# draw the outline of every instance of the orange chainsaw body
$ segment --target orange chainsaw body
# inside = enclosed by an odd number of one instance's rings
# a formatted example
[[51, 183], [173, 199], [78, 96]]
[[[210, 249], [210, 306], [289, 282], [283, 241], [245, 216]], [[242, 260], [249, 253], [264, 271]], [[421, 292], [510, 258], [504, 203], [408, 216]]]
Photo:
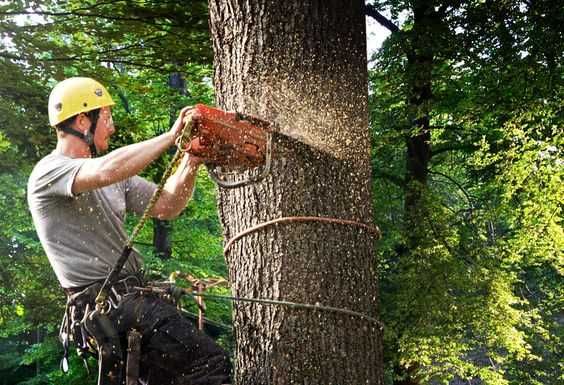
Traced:
[[191, 154], [205, 159], [207, 163], [222, 166], [233, 166], [254, 167], [265, 163], [267, 147], [267, 136], [269, 129], [269, 123], [254, 117], [234, 112], [228, 112], [201, 104], [197, 104], [192, 113], [192, 122], [191, 139], [186, 149]]

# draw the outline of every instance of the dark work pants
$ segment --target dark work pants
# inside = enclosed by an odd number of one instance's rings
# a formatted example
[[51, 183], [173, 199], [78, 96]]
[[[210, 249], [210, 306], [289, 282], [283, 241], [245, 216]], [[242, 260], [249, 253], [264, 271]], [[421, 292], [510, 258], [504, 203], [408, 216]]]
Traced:
[[198, 330], [192, 322], [184, 317], [176, 307], [155, 295], [134, 293], [124, 296], [117, 309], [113, 309], [109, 315], [115, 323], [119, 333], [123, 336], [123, 351], [127, 350], [126, 334], [133, 327], [142, 334], [140, 373], [140, 379], [143, 384], [150, 385], [215, 385], [226, 384], [230, 382], [230, 363], [227, 353], [222, 349], [208, 336]]

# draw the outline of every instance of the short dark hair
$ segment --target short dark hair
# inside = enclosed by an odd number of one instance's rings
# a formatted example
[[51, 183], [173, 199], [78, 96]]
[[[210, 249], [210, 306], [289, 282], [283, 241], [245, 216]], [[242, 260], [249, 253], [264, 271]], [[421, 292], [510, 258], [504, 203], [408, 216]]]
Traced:
[[[66, 119], [55, 126], [56, 130], [63, 130], [67, 128], [70, 128], [79, 114], [76, 114]], [[97, 109], [92, 110], [85, 112], [84, 112], [89, 118], [92, 122], [97, 122], [99, 114], [101, 109], [99, 108]]]
[[63, 130], [66, 128], [70, 128], [70, 126], [71, 126], [78, 115], [78, 114], [70, 117], [56, 125], [55, 128], [58, 130]]

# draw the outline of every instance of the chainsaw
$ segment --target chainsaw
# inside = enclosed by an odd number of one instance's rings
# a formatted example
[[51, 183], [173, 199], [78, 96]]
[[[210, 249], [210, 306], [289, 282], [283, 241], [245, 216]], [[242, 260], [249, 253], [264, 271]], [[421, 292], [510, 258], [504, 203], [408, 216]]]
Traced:
[[[193, 155], [204, 159], [210, 175], [214, 181], [223, 187], [237, 187], [258, 181], [265, 177], [270, 170], [272, 141], [272, 133], [270, 123], [253, 116], [235, 112], [228, 112], [201, 104], [197, 104], [194, 108], [190, 117], [191, 121], [191, 127], [188, 134], [190, 139], [183, 150]], [[218, 169], [241, 170], [256, 167], [264, 165], [262, 172], [255, 178], [239, 181], [226, 181], [226, 174], [221, 175]]]

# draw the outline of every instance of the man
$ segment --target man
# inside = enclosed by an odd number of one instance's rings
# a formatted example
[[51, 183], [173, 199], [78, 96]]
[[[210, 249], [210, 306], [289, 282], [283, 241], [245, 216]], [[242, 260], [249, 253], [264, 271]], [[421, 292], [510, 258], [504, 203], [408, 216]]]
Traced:
[[[190, 109], [184, 108], [170, 131], [154, 138], [120, 148], [102, 156], [95, 156], [107, 150], [110, 137], [115, 131], [110, 108], [115, 104], [103, 85], [90, 78], [75, 77], [59, 82], [51, 92], [48, 108], [50, 124], [56, 128], [57, 145], [54, 151], [38, 162], [31, 174], [28, 184], [28, 203], [38, 235], [58, 280], [69, 296], [85, 295], [93, 287], [98, 288], [118, 259], [127, 240], [124, 224], [126, 213], [142, 214], [157, 186], [136, 175], [173, 145], [183, 126], [184, 119], [190, 114]], [[203, 384], [216, 385], [229, 382], [229, 362], [226, 354], [208, 337], [198, 332], [192, 323], [184, 318], [174, 306], [156, 295], [143, 295], [131, 287], [143, 285], [139, 274], [143, 258], [134, 250], [123, 268], [121, 279], [112, 291], [112, 301], [116, 305], [107, 315], [120, 342], [127, 344], [126, 335], [132, 328], [141, 334], [140, 377], [146, 384]], [[168, 180], [150, 215], [162, 219], [172, 219], [182, 211], [191, 195], [198, 167], [203, 161], [186, 153], [176, 171]], [[86, 305], [91, 309], [94, 305], [92, 294], [74, 310], [82, 319]], [[89, 336], [74, 336], [75, 341], [87, 340]], [[116, 350], [113, 354], [124, 355], [125, 348]], [[120, 357], [116, 362], [123, 361], [125, 357]]]

